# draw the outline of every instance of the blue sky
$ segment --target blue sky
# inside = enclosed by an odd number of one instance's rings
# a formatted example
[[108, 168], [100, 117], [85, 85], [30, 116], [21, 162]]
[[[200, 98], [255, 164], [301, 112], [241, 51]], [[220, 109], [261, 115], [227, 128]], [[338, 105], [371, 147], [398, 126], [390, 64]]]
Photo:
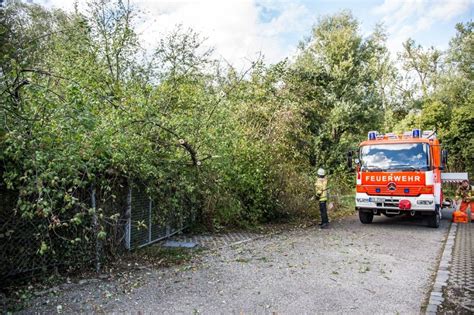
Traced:
[[[455, 34], [455, 23], [472, 20], [474, 6], [472, 0], [364, 0], [360, 1], [326, 0], [155, 0], [130, 0], [132, 4], [143, 12], [137, 27], [144, 47], [153, 47], [158, 39], [164, 36], [178, 24], [195, 29], [207, 39], [207, 44], [214, 47], [217, 56], [239, 67], [243, 67], [261, 51], [269, 62], [276, 62], [294, 53], [298, 42], [310, 33], [312, 25], [316, 23], [319, 16], [333, 14], [345, 9], [350, 10], [359, 21], [362, 35], [369, 35], [376, 23], [383, 22], [389, 34], [387, 45], [394, 56], [401, 48], [402, 42], [409, 37], [426, 47], [433, 46], [440, 49], [448, 48], [449, 39]], [[73, 7], [74, 0], [31, 0], [41, 4], [68, 9]], [[78, 0], [80, 7], [87, 9], [86, 0]]]
[[[366, 34], [371, 31], [376, 24], [382, 22], [390, 33], [389, 41], [392, 48], [400, 48], [401, 40], [411, 37], [424, 46], [434, 46], [443, 49], [447, 47], [449, 40], [455, 33], [455, 24], [459, 22], [464, 22], [472, 19], [473, 13], [473, 2], [460, 0], [415, 1], [405, 0], [386, 1], [374, 0], [352, 1], [344, 1], [340, 0], [336, 1], [307, 1], [301, 1], [308, 7], [310, 11], [318, 12], [318, 14], [331, 14], [339, 10], [350, 9], [361, 23], [361, 31]], [[404, 32], [403, 28], [412, 30], [410, 32]]]

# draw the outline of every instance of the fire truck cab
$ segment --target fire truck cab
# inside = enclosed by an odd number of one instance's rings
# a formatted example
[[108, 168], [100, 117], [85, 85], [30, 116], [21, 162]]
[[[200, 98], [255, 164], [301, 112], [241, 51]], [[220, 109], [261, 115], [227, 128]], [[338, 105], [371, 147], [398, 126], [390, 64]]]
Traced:
[[[443, 195], [441, 184], [441, 172], [445, 167], [447, 160], [447, 152], [441, 149], [439, 141], [433, 131], [422, 131], [418, 129], [398, 135], [391, 133], [383, 135], [375, 131], [369, 131], [367, 140], [359, 144], [358, 156], [355, 160], [356, 166], [356, 186], [355, 207], [359, 214], [360, 221], [365, 224], [372, 223], [374, 215], [379, 215], [383, 214], [389, 217], [405, 214], [413, 216], [418, 215], [426, 216], [430, 227], [438, 228], [440, 224]], [[349, 163], [353, 160], [350, 156]]]

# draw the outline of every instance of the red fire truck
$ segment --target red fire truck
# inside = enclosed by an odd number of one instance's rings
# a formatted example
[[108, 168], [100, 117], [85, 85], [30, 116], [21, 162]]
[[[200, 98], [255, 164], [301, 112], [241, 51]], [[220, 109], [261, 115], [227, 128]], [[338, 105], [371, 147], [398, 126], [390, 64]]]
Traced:
[[[413, 216], [418, 215], [426, 216], [429, 226], [437, 228], [440, 224], [443, 195], [441, 185], [441, 172], [445, 167], [447, 160], [447, 150], [441, 150], [439, 141], [434, 132], [416, 129], [399, 135], [392, 133], [383, 135], [374, 131], [368, 132], [368, 139], [359, 145], [358, 156], [355, 160], [356, 166], [356, 209], [359, 214], [360, 221], [365, 224], [372, 223], [374, 216], [383, 214], [389, 217], [405, 214]], [[349, 158], [350, 167], [352, 168], [352, 156], [350, 153]]]

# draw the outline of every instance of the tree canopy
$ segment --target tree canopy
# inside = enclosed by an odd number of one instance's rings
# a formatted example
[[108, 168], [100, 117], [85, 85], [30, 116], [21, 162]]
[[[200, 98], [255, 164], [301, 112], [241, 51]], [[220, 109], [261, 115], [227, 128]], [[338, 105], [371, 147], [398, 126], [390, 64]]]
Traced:
[[[114, 198], [114, 184], [120, 182], [146, 182], [151, 193], [160, 198], [164, 209], [178, 213], [193, 210], [198, 211], [201, 222], [211, 228], [233, 225], [253, 224], [285, 216], [312, 213], [315, 206], [311, 201], [315, 167], [325, 167], [333, 178], [333, 192], [351, 191], [353, 177], [345, 168], [345, 153], [365, 138], [368, 130], [401, 131], [414, 127], [436, 130], [451, 155], [449, 169], [474, 174], [473, 22], [457, 24], [456, 34], [446, 51], [422, 47], [410, 39], [397, 60], [391, 59], [385, 43], [387, 35], [380, 24], [367, 37], [361, 34], [358, 20], [348, 11], [320, 18], [307, 38], [301, 42], [295, 59], [268, 65], [261, 57], [243, 71], [218, 61], [199, 33], [180, 27], [158, 42], [152, 52], [141, 47], [133, 22], [137, 13], [121, 1], [92, 1], [88, 13], [77, 10], [67, 13], [17, 1], [7, 1], [0, 10], [0, 166], [2, 187], [19, 192], [17, 211], [25, 218], [47, 218], [42, 234], [47, 235], [60, 226], [79, 224], [81, 218], [91, 214], [91, 208], [81, 202], [78, 192], [93, 185], [104, 192], [103, 198]], [[103, 225], [111, 220], [101, 217]]]

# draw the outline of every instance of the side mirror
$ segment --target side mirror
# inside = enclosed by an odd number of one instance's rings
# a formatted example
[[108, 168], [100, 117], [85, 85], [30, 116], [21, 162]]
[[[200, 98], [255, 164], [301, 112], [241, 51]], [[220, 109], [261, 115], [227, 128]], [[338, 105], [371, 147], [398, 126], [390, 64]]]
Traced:
[[347, 154], [347, 165], [349, 170], [352, 170], [352, 158], [353, 154], [352, 151], [348, 151]]
[[446, 169], [447, 164], [448, 160], [448, 151], [444, 149], [441, 152], [441, 168], [442, 170]]
[[357, 157], [354, 161], [356, 165], [359, 165], [360, 163], [360, 161]]

